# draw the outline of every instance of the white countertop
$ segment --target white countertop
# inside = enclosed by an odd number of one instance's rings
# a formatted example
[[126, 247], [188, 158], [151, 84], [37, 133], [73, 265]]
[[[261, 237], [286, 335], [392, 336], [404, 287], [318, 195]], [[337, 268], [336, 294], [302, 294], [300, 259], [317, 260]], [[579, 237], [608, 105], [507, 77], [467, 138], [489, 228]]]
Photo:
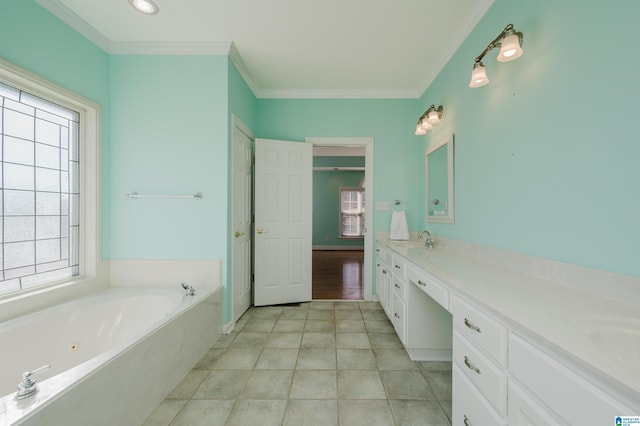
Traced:
[[[383, 245], [435, 276], [454, 291], [472, 298], [493, 312], [512, 329], [529, 334], [556, 350], [563, 352], [569, 359], [578, 363], [598, 377], [608, 382], [635, 401], [634, 408], [640, 408], [640, 344], [640, 300], [622, 304], [597, 293], [563, 285], [528, 275], [463, 254], [438, 247], [431, 250], [425, 249], [422, 243], [379, 240], [378, 244]], [[626, 339], [618, 340], [618, 333], [630, 333]], [[628, 342], [622, 347], [618, 342]], [[602, 283], [605, 290], [607, 283]]]

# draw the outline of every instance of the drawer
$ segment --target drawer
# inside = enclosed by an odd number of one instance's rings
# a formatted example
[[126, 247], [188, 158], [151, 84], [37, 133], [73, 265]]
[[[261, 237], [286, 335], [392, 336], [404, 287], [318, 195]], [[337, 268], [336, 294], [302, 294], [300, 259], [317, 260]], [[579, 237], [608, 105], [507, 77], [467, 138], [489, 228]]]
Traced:
[[427, 273], [411, 265], [407, 267], [407, 279], [424, 291], [439, 304], [449, 311], [450, 311], [450, 292], [448, 288], [441, 284]]
[[568, 366], [560, 363], [552, 353], [548, 353], [510, 332], [509, 341], [509, 369], [512, 376], [568, 424], [577, 425], [601, 425], [612, 424], [612, 420], [617, 416], [627, 413], [638, 413], [611, 397], [611, 393], [588, 381], [583, 374], [578, 373]]
[[392, 310], [392, 316], [391, 320], [398, 336], [403, 344], [407, 343], [406, 342], [406, 303], [399, 298], [395, 293], [393, 297]]
[[406, 261], [403, 257], [396, 255], [392, 255], [392, 260], [391, 267], [393, 274], [399, 277], [400, 279], [405, 280], [406, 278]]
[[501, 367], [506, 367], [507, 341], [507, 328], [484, 312], [465, 301], [455, 294], [452, 300], [452, 308], [454, 327], [458, 329], [460, 333], [470, 340], [493, 359]]
[[390, 251], [384, 248], [379, 248], [378, 251], [378, 256], [379, 262], [389, 265], [392, 263], [392, 255]]
[[507, 424], [505, 419], [499, 415], [479, 392], [455, 363], [453, 364], [452, 378], [453, 394], [452, 399], [453, 403], [452, 410], [452, 425], [467, 426], [499, 426]]
[[401, 300], [406, 302], [407, 300], [407, 289], [406, 291], [407, 284], [405, 280], [403, 280], [399, 279], [396, 275], [392, 275], [392, 292], [397, 295]]
[[453, 355], [454, 361], [492, 405], [500, 415], [506, 416], [507, 410], [507, 373], [499, 368], [468, 341], [458, 332], [454, 329], [453, 334]]

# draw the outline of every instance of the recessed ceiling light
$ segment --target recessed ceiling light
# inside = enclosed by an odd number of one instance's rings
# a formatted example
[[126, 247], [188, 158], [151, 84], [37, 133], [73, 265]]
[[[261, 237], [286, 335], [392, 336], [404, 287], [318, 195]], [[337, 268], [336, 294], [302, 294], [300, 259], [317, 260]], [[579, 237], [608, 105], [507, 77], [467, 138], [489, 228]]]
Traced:
[[137, 10], [142, 13], [149, 15], [154, 15], [159, 12], [159, 8], [156, 3], [151, 0], [129, 0], [129, 3]]

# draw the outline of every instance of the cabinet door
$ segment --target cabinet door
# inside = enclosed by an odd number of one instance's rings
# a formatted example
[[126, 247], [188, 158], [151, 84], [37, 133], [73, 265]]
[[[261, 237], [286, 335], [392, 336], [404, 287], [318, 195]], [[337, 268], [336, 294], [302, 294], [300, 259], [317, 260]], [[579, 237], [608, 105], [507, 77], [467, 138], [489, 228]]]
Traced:
[[565, 425], [567, 424], [558, 419], [550, 412], [543, 408], [512, 380], [509, 382], [508, 399], [509, 424], [515, 426], [556, 426]]
[[388, 317], [390, 312], [389, 307], [389, 294], [390, 272], [387, 264], [383, 263], [379, 256], [377, 265], [376, 286], [376, 293], [381, 304]]
[[452, 405], [452, 425], [477, 426], [498, 426], [507, 424], [504, 418], [499, 415], [480, 393], [455, 363], [453, 364], [453, 376], [452, 380], [453, 386]]
[[392, 306], [393, 311], [392, 316], [392, 322], [398, 336], [403, 344], [406, 345], [407, 341], [406, 336], [406, 324], [405, 309], [406, 303], [400, 299], [397, 293], [393, 293], [392, 301], [393, 299]]

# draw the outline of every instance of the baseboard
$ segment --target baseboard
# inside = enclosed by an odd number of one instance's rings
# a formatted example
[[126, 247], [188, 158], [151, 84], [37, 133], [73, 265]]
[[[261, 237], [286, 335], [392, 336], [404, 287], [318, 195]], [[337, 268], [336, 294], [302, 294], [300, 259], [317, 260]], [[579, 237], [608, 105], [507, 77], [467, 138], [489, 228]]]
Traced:
[[412, 349], [406, 348], [407, 353], [412, 361], [452, 361], [452, 349]]
[[222, 333], [225, 334], [230, 334], [233, 330], [235, 327], [235, 321], [231, 321], [228, 323], [223, 325], [222, 329]]

